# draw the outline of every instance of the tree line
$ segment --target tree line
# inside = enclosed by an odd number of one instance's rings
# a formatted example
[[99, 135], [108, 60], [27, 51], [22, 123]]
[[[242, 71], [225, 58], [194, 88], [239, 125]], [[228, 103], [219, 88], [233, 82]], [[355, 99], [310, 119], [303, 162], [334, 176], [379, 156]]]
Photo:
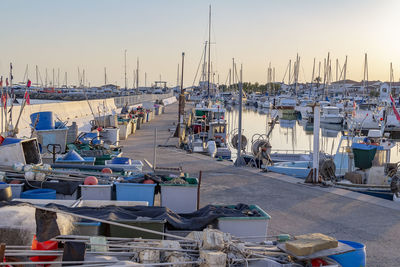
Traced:
[[[253, 83], [249, 82], [243, 82], [243, 88], [244, 92], [248, 93], [255, 92], [265, 93], [274, 94], [278, 93], [281, 87], [281, 84], [276, 83], [272, 83], [260, 84], [257, 82]], [[231, 91], [235, 91], [239, 89], [239, 84], [226, 85], [222, 84], [224, 85], [219, 85], [219, 90], [222, 91], [226, 92]]]

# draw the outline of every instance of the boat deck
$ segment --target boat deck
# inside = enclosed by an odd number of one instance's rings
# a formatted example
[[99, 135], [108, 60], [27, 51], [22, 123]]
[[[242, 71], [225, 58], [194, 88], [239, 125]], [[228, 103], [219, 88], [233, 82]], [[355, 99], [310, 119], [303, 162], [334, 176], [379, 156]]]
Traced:
[[203, 171], [201, 189], [201, 206], [208, 204], [232, 204], [239, 203], [256, 204], [269, 213], [271, 217], [268, 236], [281, 233], [300, 234], [315, 232], [320, 232], [341, 239], [365, 243], [367, 247], [367, 258], [368, 266], [398, 266], [398, 252], [400, 245], [400, 203], [394, 202], [336, 188], [323, 188], [319, 186], [305, 185], [299, 179], [274, 173], [263, 173], [258, 169], [233, 167], [231, 162], [214, 160], [208, 156], [196, 154], [189, 154], [174, 147], [177, 143], [177, 138], [169, 138], [172, 133], [168, 131], [177, 117], [178, 104], [174, 104], [166, 107], [166, 114], [156, 117], [152, 122], [142, 125], [141, 131], [121, 142], [123, 146], [124, 155], [136, 159], [148, 159], [151, 163], [153, 156], [153, 138], [154, 128], [158, 130], [158, 144], [164, 146], [157, 149], [157, 166], [174, 167], [182, 166], [184, 171], [197, 176], [199, 171]]

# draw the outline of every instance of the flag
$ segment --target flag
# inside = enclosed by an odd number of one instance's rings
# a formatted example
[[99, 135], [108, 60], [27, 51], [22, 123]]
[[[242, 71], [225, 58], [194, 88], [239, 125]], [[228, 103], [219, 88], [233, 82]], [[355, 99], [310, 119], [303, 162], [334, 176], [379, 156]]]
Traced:
[[356, 103], [357, 102], [353, 101], [353, 107], [352, 116], [353, 118], [356, 117]]
[[25, 103], [28, 105], [30, 105], [30, 97], [28, 91], [25, 91], [24, 100], [25, 98]]
[[28, 79], [27, 83], [27, 87], [30, 88], [31, 86], [31, 80]]
[[3, 94], [1, 97], [1, 99], [4, 109], [6, 109], [7, 105], [7, 94]]
[[397, 120], [400, 121], [400, 115], [397, 109], [396, 110], [396, 106], [393, 98], [391, 94], [390, 97], [393, 110]]
[[7, 77], [6, 79], [6, 84], [7, 88], [9, 86], [9, 82]]

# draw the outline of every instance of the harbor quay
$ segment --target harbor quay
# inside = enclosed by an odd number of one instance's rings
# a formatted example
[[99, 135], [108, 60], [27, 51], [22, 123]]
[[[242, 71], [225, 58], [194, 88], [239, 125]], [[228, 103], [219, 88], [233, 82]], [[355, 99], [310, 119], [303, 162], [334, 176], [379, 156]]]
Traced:
[[353, 240], [366, 244], [368, 266], [398, 266], [400, 240], [396, 237], [400, 236], [400, 208], [397, 203], [342, 189], [310, 185], [296, 178], [270, 172], [262, 172], [258, 169], [243, 167], [234, 167], [231, 161], [219, 161], [214, 158], [196, 153], [189, 153], [177, 148], [177, 138], [171, 137], [176, 127], [178, 103], [165, 107], [165, 113], [157, 117], [151, 122], [142, 126], [142, 130], [122, 142], [125, 156], [147, 161], [152, 163], [154, 148], [154, 130], [157, 129], [156, 165], [164, 167], [182, 167], [183, 171], [197, 176], [201, 170], [202, 176], [200, 192], [200, 207], [210, 204], [232, 204], [241, 203], [256, 204], [271, 215], [268, 235], [272, 236], [283, 233], [294, 235], [312, 232], [318, 232], [344, 240]]

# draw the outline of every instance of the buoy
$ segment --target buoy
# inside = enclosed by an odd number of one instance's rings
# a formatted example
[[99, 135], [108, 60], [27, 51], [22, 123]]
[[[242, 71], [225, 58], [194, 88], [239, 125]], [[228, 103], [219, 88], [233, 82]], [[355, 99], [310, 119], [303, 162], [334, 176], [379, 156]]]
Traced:
[[98, 183], [98, 179], [94, 176], [90, 176], [86, 177], [84, 181], [84, 185], [97, 185]]
[[143, 184], [155, 184], [155, 182], [151, 179], [147, 179], [143, 181]]
[[103, 173], [108, 173], [112, 174], [112, 172], [113, 174], [112, 169], [108, 168], [104, 168], [100, 171]]

